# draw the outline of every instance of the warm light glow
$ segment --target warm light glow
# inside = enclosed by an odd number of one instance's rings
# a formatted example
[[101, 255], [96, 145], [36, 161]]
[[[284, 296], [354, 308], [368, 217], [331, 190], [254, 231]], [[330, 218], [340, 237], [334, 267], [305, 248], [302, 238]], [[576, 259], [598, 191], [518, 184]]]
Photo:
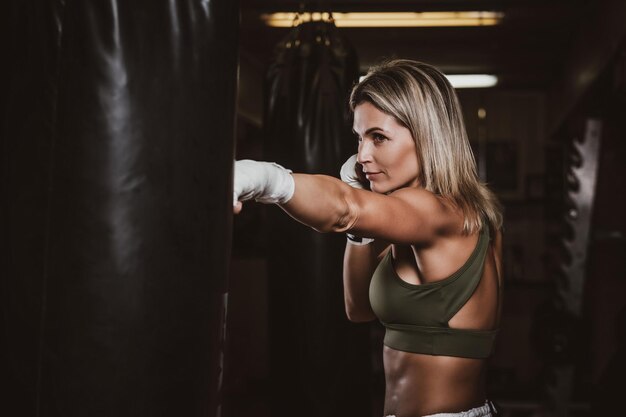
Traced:
[[[498, 80], [496, 76], [484, 74], [466, 74], [462, 75], [445, 75], [454, 88], [486, 88], [495, 86]], [[486, 111], [481, 108], [478, 112], [479, 119], [486, 117]], [[363, 75], [359, 77], [359, 83], [367, 76]]]
[[[336, 27], [448, 27], [471, 26], [490, 26], [499, 24], [503, 16], [503, 12], [473, 11], [461, 11], [457, 12], [365, 12], [332, 13]], [[262, 14], [261, 18], [268, 26], [279, 27], [291, 27], [296, 23], [328, 19], [328, 13], [302, 13], [302, 14], [283, 12], [284, 13]]]
[[497, 77], [493, 75], [483, 74], [464, 74], [462, 75], [446, 75], [446, 76], [454, 88], [485, 88], [492, 87], [496, 85], [498, 81]]

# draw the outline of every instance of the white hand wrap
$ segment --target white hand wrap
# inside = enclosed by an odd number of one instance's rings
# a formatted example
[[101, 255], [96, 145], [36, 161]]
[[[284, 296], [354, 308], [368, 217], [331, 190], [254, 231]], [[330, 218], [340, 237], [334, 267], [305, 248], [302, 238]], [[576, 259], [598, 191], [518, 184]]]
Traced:
[[262, 162], [250, 160], [235, 161], [234, 186], [234, 198], [233, 205], [236, 205], [238, 201], [244, 201], [253, 199], [261, 203], [276, 204], [282, 204], [288, 202], [291, 198], [295, 190], [295, 183], [290, 171], [275, 163], [271, 162]]
[[[341, 180], [349, 185], [354, 188], [365, 189], [359, 181], [356, 172], [357, 154], [353, 154], [341, 167], [340, 174]], [[349, 244], [356, 245], [366, 245], [373, 242], [375, 239], [358, 237], [352, 234], [347, 233], [347, 240]]]
[[341, 180], [349, 185], [354, 188], [365, 189], [359, 181], [356, 172], [355, 167], [357, 163], [357, 154], [353, 154], [341, 167], [340, 174]]

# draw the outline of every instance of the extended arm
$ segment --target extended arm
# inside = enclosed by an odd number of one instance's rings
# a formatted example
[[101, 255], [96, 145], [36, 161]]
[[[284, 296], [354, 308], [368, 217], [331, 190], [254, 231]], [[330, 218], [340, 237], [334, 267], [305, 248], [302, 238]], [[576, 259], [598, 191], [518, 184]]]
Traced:
[[445, 203], [428, 191], [417, 188], [402, 188], [388, 195], [384, 195], [354, 188], [333, 177], [322, 175], [294, 174], [275, 164], [251, 161], [237, 161], [235, 176], [235, 201], [254, 199], [261, 202], [278, 204], [294, 219], [321, 232], [343, 232], [350, 231], [359, 236], [378, 238], [399, 244], [429, 243], [434, 240], [435, 235], [447, 233], [459, 227], [458, 217], [451, 215], [450, 209]]

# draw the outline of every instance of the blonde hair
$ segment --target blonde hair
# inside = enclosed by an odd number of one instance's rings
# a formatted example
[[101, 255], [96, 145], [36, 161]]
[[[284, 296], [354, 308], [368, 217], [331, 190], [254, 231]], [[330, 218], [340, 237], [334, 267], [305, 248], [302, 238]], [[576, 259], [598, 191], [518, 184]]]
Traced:
[[422, 187], [450, 201], [462, 211], [464, 218], [463, 233], [473, 233], [482, 227], [483, 218], [487, 220], [493, 230], [499, 230], [502, 225], [502, 209], [496, 197], [478, 178], [475, 161], [469, 142], [464, 124], [460, 105], [454, 89], [443, 74], [433, 66], [416, 61], [399, 59], [389, 61], [371, 68], [363, 79], [353, 88], [350, 98], [350, 107], [352, 111], [362, 102], [369, 102], [383, 112], [392, 116], [401, 124], [409, 129], [416, 144], [417, 156], [421, 167], [419, 180]]

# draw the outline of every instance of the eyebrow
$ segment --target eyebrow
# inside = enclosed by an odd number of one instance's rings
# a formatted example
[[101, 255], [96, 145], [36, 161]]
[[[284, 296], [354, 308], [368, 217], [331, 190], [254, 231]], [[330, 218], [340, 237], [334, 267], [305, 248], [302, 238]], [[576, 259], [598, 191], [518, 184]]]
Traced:
[[[380, 131], [384, 133], [388, 133], [387, 131], [379, 127], [375, 127], [377, 126], [367, 129], [364, 133], [364, 135], [367, 135], [375, 131]], [[359, 135], [358, 134], [353, 128], [352, 131], [355, 135]]]

